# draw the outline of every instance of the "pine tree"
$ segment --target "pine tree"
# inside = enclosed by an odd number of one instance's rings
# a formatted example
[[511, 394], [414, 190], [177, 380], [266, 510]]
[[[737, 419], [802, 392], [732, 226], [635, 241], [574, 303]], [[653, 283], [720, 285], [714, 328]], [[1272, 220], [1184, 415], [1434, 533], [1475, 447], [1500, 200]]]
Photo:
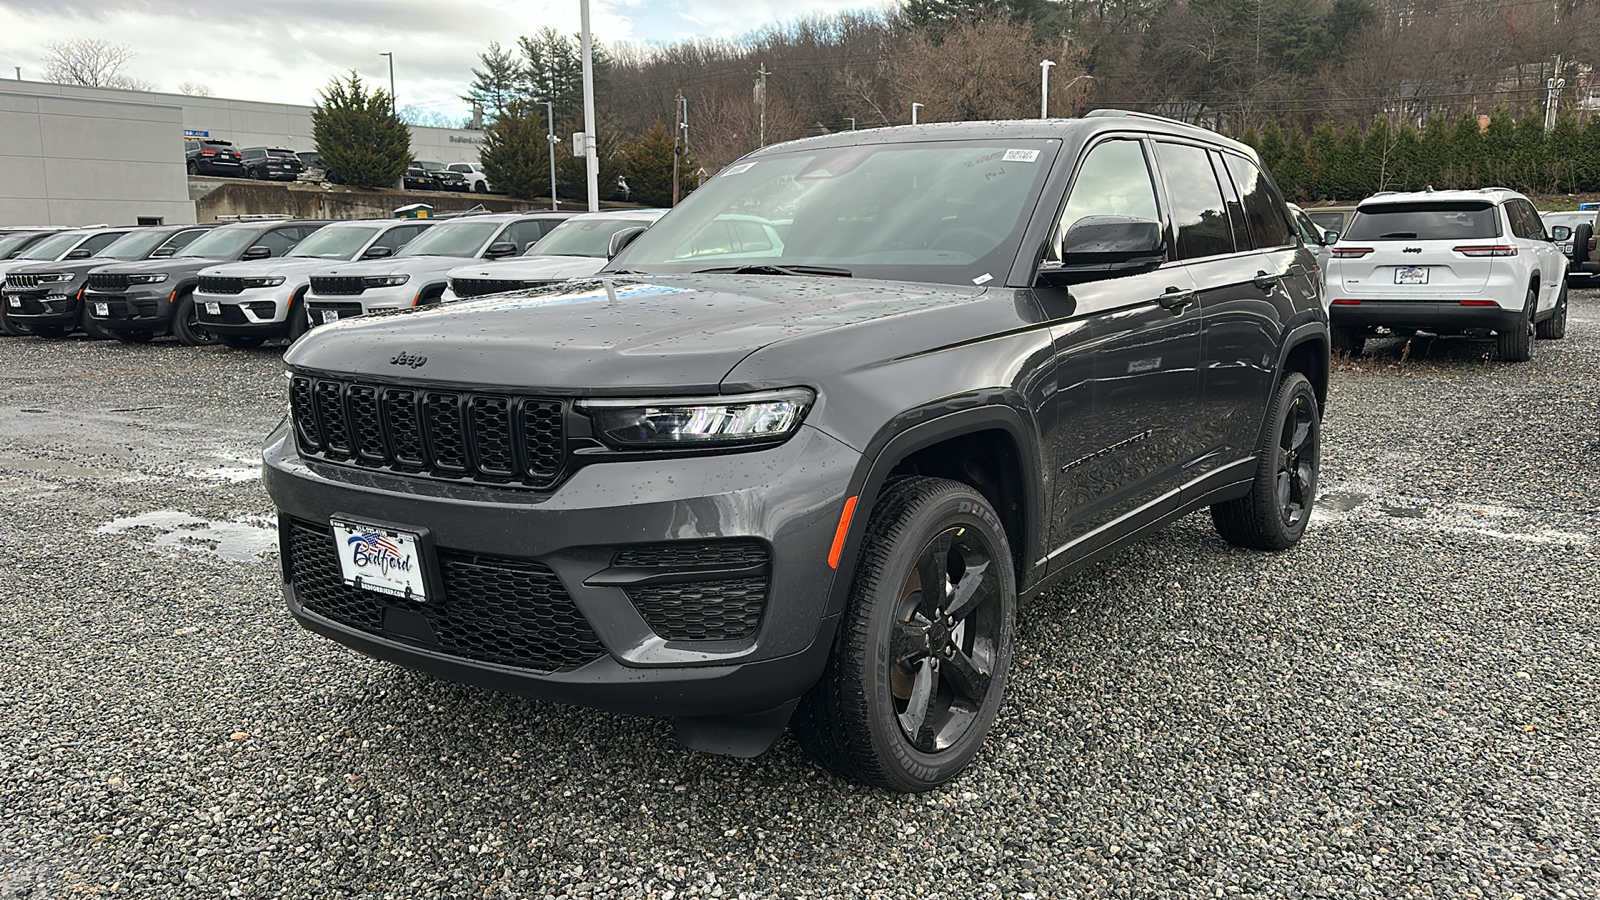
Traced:
[[1486, 182], [1482, 181], [1482, 138], [1476, 113], [1465, 112], [1457, 120], [1451, 131], [1448, 149], [1441, 166], [1441, 183], [1435, 186], [1441, 189], [1470, 189], [1483, 186]]
[[1392, 175], [1386, 189], [1408, 191], [1422, 190], [1427, 184], [1422, 179], [1421, 168], [1421, 143], [1416, 129], [1408, 122], [1403, 122], [1393, 133], [1391, 155], [1390, 153]]
[[1314, 130], [1307, 147], [1308, 178], [1307, 185], [1307, 198], [1314, 200], [1339, 199], [1338, 192], [1343, 185], [1339, 183], [1338, 166], [1338, 136], [1331, 125], [1323, 123]]
[[317, 151], [328, 171], [347, 185], [368, 188], [390, 187], [399, 182], [411, 159], [410, 131], [396, 114], [391, 97], [382, 90], [367, 90], [353, 70], [345, 82], [335, 77], [319, 96], [320, 103], [312, 110], [313, 135]]
[[1352, 122], [1346, 126], [1339, 139], [1337, 154], [1339, 176], [1334, 199], [1355, 202], [1366, 198], [1376, 191], [1377, 177], [1375, 163], [1366, 153], [1364, 136], [1359, 126]]
[[522, 69], [514, 53], [504, 48], [497, 42], [491, 42], [488, 49], [479, 56], [484, 68], [472, 68], [473, 81], [463, 99], [482, 107], [486, 123], [493, 123], [503, 114], [511, 103], [519, 97], [521, 89]]
[[1503, 106], [1498, 106], [1491, 112], [1489, 125], [1482, 133], [1480, 144], [1480, 174], [1482, 185], [1466, 185], [1466, 187], [1488, 186], [1514, 186], [1516, 175], [1514, 163], [1515, 126], [1508, 110]]
[[1297, 127], [1292, 125], [1284, 130], [1285, 138], [1281, 161], [1276, 168], [1270, 170], [1286, 197], [1302, 202], [1313, 200], [1316, 196], [1311, 187], [1311, 175], [1308, 160], [1308, 150], [1304, 133]]
[[1450, 125], [1444, 114], [1434, 114], [1428, 118], [1420, 138], [1415, 189], [1422, 190], [1432, 187], [1443, 187], [1447, 184], [1445, 171], [1449, 164], [1453, 142], [1453, 133]]
[[1582, 171], [1583, 133], [1575, 117], [1569, 112], [1563, 112], [1558, 117], [1552, 130], [1546, 138], [1545, 151], [1545, 170], [1552, 193], [1574, 193], [1577, 189]]
[[1516, 125], [1512, 141], [1512, 157], [1513, 177], [1512, 186], [1525, 193], [1545, 193], [1553, 190], [1545, 165], [1546, 136], [1543, 127], [1543, 111], [1531, 108], [1525, 110]]
[[543, 106], [520, 100], [512, 100], [486, 131], [480, 161], [488, 181], [514, 198], [525, 199], [550, 195], [548, 124]]
[[1581, 144], [1582, 150], [1578, 157], [1580, 161], [1579, 174], [1580, 181], [1576, 187], [1577, 192], [1590, 192], [1600, 190], [1600, 116], [1590, 115], [1583, 128]]
[[[650, 206], [665, 207], [671, 205], [674, 143], [670, 130], [658, 120], [645, 134], [625, 143], [618, 149], [616, 163], [618, 170], [630, 186], [632, 200]], [[697, 183], [692, 174], [699, 168], [692, 154], [685, 154], [680, 160], [680, 191], [685, 194]]]

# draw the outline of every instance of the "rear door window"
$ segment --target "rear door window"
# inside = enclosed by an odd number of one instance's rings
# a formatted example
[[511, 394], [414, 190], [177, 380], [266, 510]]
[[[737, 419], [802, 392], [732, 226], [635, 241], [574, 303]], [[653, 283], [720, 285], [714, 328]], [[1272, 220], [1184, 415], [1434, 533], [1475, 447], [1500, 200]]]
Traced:
[[1489, 202], [1467, 200], [1369, 204], [1360, 207], [1343, 238], [1353, 241], [1485, 239], [1499, 237], [1502, 232], [1496, 207]]
[[123, 236], [123, 233], [106, 233], [92, 236], [87, 239], [75, 249], [86, 249], [93, 255], [97, 254], [119, 238]]
[[541, 222], [537, 220], [524, 220], [512, 224], [498, 240], [514, 242], [517, 246], [519, 255], [542, 236]]
[[1231, 229], [1222, 194], [1206, 150], [1195, 146], [1157, 142], [1157, 157], [1167, 189], [1179, 259], [1193, 259], [1231, 253], [1235, 250]]
[[405, 225], [392, 228], [372, 243], [374, 247], [385, 247], [396, 251], [417, 236], [427, 226], [421, 225]]

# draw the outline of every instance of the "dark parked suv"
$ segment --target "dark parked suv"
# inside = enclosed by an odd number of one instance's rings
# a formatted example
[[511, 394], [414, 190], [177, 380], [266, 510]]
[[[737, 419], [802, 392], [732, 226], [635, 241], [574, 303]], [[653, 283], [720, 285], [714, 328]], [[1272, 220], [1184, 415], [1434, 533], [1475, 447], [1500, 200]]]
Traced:
[[13, 269], [6, 274], [2, 295], [6, 321], [38, 337], [59, 337], [81, 327], [95, 337], [106, 338], [109, 334], [97, 328], [82, 307], [81, 301], [89, 271], [118, 263], [170, 256], [215, 226], [210, 224], [142, 227], [122, 234], [89, 257], [34, 264]]
[[186, 149], [187, 171], [189, 175], [216, 175], [234, 177], [244, 175], [244, 169], [241, 154], [228, 140], [202, 140], [188, 141]]
[[248, 178], [262, 180], [295, 181], [304, 170], [304, 166], [299, 156], [292, 150], [277, 148], [254, 147], [241, 150], [242, 164], [244, 173]]
[[[1280, 196], [1250, 148], [1208, 131], [1150, 116], [1104, 110], [1081, 119], [935, 125], [833, 135], [766, 147], [729, 166], [624, 249], [595, 280], [343, 323], [313, 332], [288, 351], [290, 416], [265, 447], [265, 483], [279, 511], [287, 606], [304, 626], [364, 652], [451, 679], [627, 713], [674, 717], [679, 740], [699, 750], [754, 756], [791, 725], [803, 746], [834, 771], [895, 790], [925, 790], [951, 779], [974, 757], [1002, 703], [1021, 598], [1178, 517], [1207, 506], [1222, 537], [1241, 546], [1281, 551], [1302, 537], [1316, 492], [1321, 407], [1329, 374], [1328, 326], [1311, 252], [1298, 240]], [[768, 220], [783, 244], [744, 252], [699, 236], [730, 210]]]
[[200, 270], [226, 262], [280, 257], [327, 222], [319, 220], [278, 220], [265, 222], [244, 222], [217, 227], [167, 258], [104, 266], [89, 273], [83, 298], [94, 326], [109, 332], [124, 343], [146, 343], [154, 337], [170, 333], [193, 346], [215, 344], [218, 338], [201, 325], [193, 296]]

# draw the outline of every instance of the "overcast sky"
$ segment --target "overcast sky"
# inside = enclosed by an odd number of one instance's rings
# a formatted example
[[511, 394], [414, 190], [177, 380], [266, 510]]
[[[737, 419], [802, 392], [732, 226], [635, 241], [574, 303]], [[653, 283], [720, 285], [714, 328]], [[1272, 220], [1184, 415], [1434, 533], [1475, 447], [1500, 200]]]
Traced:
[[[494, 39], [506, 45], [547, 25], [572, 34], [580, 28], [578, 0], [31, 0], [0, 0], [0, 74], [11, 78], [19, 65], [25, 80], [42, 79], [45, 44], [53, 40], [97, 38], [130, 45], [138, 55], [125, 70], [128, 75], [151, 83], [159, 90], [175, 92], [183, 81], [203, 83], [218, 97], [309, 104], [333, 74], [355, 69], [361, 76], [388, 82], [387, 61], [377, 53], [393, 50], [398, 103], [463, 119], [469, 111], [456, 97], [465, 90], [479, 53]], [[765, 26], [810, 14], [886, 6], [883, 0], [590, 0], [594, 38], [605, 43], [667, 43], [693, 37], [736, 37]]]

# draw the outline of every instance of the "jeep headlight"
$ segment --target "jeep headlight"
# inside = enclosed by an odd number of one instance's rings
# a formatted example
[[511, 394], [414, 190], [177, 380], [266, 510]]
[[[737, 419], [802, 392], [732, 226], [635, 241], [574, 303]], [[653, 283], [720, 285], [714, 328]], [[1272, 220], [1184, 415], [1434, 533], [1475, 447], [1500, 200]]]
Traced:
[[39, 285], [67, 282], [71, 281], [74, 276], [70, 273], [52, 273], [35, 276]]
[[399, 275], [369, 276], [363, 277], [363, 286], [370, 288], [397, 287], [405, 284], [409, 279], [409, 275], [401, 274]]
[[133, 274], [128, 276], [128, 284], [151, 284], [160, 283], [166, 281], [168, 277], [167, 273], [148, 273], [146, 274]]
[[810, 389], [794, 389], [718, 397], [643, 399], [585, 399], [578, 403], [593, 419], [599, 437], [615, 449], [662, 449], [704, 446], [729, 446], [782, 442], [796, 431], [816, 397]]
[[285, 281], [285, 276], [270, 276], [268, 277], [253, 277], [243, 279], [243, 287], [248, 288], [264, 288], [281, 286]]

